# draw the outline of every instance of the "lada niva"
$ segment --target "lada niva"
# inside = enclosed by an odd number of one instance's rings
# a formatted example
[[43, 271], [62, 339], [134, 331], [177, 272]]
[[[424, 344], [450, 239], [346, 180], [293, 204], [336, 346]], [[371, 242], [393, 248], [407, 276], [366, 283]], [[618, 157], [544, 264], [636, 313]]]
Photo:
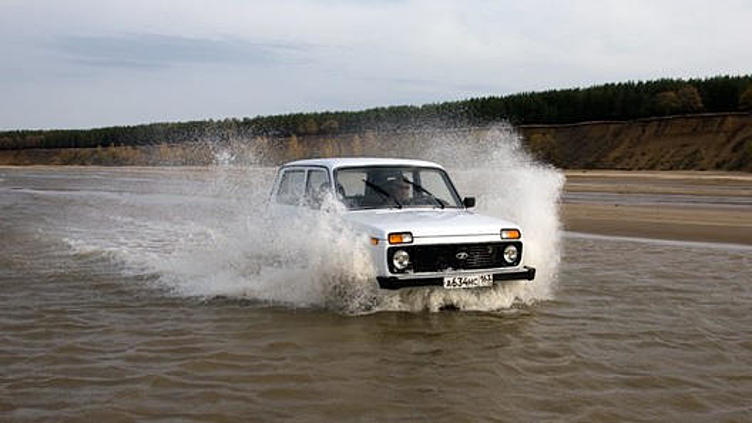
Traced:
[[536, 269], [523, 265], [523, 235], [519, 227], [511, 222], [478, 214], [471, 210], [475, 205], [474, 197], [461, 198], [443, 167], [433, 162], [403, 159], [371, 158], [330, 158], [301, 160], [288, 163], [279, 168], [271, 195], [271, 203], [277, 207], [319, 209], [326, 198], [333, 198], [344, 204], [343, 223], [363, 234], [363, 242], [367, 244], [377, 273], [376, 279], [381, 289], [394, 289], [423, 286], [438, 286], [448, 289], [489, 287], [500, 281], [517, 280], [533, 281]]

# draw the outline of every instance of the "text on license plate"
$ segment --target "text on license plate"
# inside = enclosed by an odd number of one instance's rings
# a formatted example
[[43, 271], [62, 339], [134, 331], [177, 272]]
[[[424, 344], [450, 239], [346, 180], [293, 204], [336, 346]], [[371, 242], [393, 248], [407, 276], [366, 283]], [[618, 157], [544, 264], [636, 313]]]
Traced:
[[443, 284], [444, 288], [449, 289], [476, 288], [474, 287], [488, 287], [493, 285], [493, 274], [476, 274], [474, 275], [454, 276], [448, 277], [444, 277]]

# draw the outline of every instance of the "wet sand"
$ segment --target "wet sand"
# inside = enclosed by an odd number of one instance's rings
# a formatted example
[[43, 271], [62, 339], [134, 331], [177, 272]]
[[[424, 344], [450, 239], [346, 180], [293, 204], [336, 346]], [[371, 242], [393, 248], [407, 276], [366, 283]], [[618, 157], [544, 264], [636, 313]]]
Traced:
[[723, 172], [589, 171], [566, 171], [567, 180], [562, 207], [562, 213], [565, 227], [568, 231], [633, 237], [732, 243], [752, 245], [752, 174]]

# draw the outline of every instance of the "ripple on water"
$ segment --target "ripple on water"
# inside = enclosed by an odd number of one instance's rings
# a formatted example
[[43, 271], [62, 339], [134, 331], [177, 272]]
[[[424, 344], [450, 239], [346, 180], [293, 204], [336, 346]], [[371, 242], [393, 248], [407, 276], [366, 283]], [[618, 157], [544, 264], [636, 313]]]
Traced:
[[[164, 200], [170, 207], [155, 206], [158, 196], [139, 204], [138, 191], [208, 192], [216, 175], [210, 173], [186, 175], [186, 170], [136, 175], [150, 182], [136, 187], [117, 178], [132, 176], [127, 169], [98, 171], [97, 178], [75, 178], [78, 187], [133, 191], [130, 203], [97, 196], [33, 198], [24, 193], [0, 195], [0, 207], [9, 207], [0, 223], [4, 241], [0, 254], [0, 411], [8, 421], [234, 421], [407, 420], [468, 421], [507, 420], [652, 421], [664, 419], [699, 421], [752, 421], [752, 313], [752, 262], [747, 250], [715, 246], [573, 236], [565, 238], [558, 283], [551, 299], [488, 312], [382, 312], [356, 317], [337, 314], [316, 304], [270, 302], [249, 295], [181, 296], [159, 284], [163, 273], [127, 264], [135, 256], [161, 260], [183, 247], [226, 242], [220, 231], [208, 232], [206, 227], [221, 227], [227, 213], [213, 221], [211, 201], [192, 203], [186, 194], [183, 207], [171, 196]], [[120, 220], [152, 238], [139, 240], [100, 214], [104, 207], [115, 207], [131, 221]], [[30, 178], [37, 190], [49, 183], [65, 184], [65, 175], [47, 179]], [[214, 281], [210, 271], [192, 281], [199, 288]], [[80, 244], [65, 242], [87, 233], [93, 237]], [[279, 278], [275, 290], [296, 282]], [[187, 240], [180, 246], [164, 240]], [[195, 270], [207, 262], [196, 259]]]

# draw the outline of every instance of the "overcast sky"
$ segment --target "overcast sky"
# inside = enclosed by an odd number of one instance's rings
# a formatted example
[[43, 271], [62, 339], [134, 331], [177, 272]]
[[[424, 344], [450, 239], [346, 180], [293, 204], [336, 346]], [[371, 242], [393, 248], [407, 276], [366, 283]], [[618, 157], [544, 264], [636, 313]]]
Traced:
[[528, 91], [663, 77], [696, 77], [752, 73], [752, 1], [655, 1], [519, 1], [283, 0], [269, 1], [223, 0], [0, 0], [0, 129], [39, 128], [79, 128], [152, 122], [251, 116], [305, 111], [352, 110], [386, 105], [419, 104]]

